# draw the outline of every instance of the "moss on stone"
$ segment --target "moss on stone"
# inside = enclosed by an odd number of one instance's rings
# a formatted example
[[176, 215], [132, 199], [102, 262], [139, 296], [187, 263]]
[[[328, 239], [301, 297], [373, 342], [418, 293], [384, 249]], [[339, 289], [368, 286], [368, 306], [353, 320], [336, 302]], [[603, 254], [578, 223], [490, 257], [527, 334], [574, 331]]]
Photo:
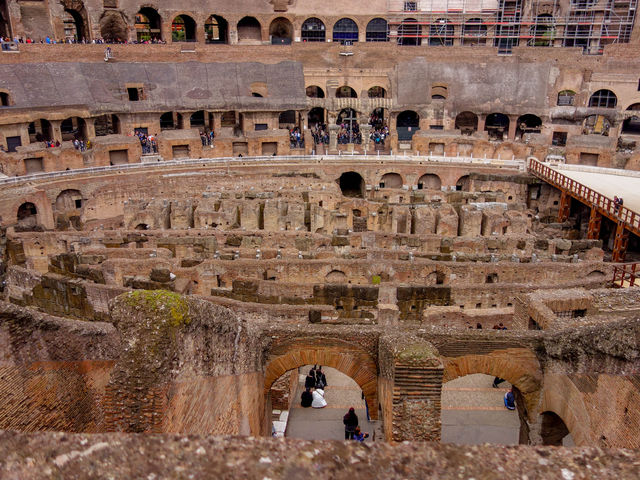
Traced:
[[396, 359], [404, 363], [413, 363], [435, 358], [438, 354], [437, 350], [430, 343], [418, 343], [408, 345], [396, 353]]
[[128, 293], [125, 297], [125, 303], [132, 307], [140, 306], [164, 317], [172, 327], [178, 327], [189, 324], [191, 320], [189, 316], [189, 307], [187, 301], [180, 295], [173, 292], [162, 290], [155, 290], [151, 291], [143, 290], [137, 290]]

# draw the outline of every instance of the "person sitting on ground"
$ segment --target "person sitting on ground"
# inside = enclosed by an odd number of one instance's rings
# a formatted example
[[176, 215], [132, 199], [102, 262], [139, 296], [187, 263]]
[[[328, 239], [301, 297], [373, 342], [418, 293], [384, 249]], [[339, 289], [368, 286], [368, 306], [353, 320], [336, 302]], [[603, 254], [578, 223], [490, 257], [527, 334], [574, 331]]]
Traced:
[[499, 377], [495, 377], [493, 381], [492, 387], [494, 388], [498, 388], [499, 384], [503, 383], [505, 380]]
[[353, 439], [359, 442], [364, 442], [365, 439], [369, 437], [369, 433], [362, 432], [359, 426], [357, 426], [354, 433], [354, 437]]
[[327, 385], [327, 382], [326, 377], [323, 371], [321, 366], [316, 369], [315, 375], [316, 373], [316, 383], [315, 387], [320, 389], [324, 389]]
[[515, 410], [515, 397], [513, 391], [513, 387], [511, 387], [511, 389], [505, 394], [504, 399], [504, 404], [507, 409], [511, 410]]
[[348, 412], [343, 418], [343, 423], [345, 426], [345, 440], [349, 440], [354, 438], [355, 430], [359, 423], [358, 418], [353, 407], [351, 407]]
[[311, 407], [313, 400], [313, 396], [309, 388], [306, 388], [304, 392], [302, 393], [301, 398], [301, 407], [306, 408]]
[[313, 368], [311, 369], [305, 379], [305, 389], [310, 389], [315, 388], [316, 384], [316, 379]]
[[313, 400], [311, 406], [314, 408], [323, 408], [327, 406], [327, 402], [324, 398], [324, 391], [321, 389], [316, 389], [312, 392]]

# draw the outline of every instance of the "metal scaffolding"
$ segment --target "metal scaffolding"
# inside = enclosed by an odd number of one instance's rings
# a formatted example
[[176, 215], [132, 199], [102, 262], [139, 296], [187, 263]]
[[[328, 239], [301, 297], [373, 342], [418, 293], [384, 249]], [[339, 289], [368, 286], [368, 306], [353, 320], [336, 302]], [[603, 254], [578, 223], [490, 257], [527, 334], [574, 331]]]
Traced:
[[586, 54], [601, 54], [604, 46], [613, 43], [628, 43], [633, 29], [638, 0], [418, 0], [414, 1], [388, 0], [390, 38], [404, 45], [473, 45], [498, 47], [500, 53], [510, 53], [513, 47], [524, 45], [542, 47], [581, 47]]

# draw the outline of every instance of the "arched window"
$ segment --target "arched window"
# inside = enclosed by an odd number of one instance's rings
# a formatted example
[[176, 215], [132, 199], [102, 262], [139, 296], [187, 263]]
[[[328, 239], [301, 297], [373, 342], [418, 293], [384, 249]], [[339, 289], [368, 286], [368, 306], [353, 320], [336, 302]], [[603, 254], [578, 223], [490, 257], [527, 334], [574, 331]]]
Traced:
[[574, 105], [574, 102], [576, 93], [571, 90], [563, 90], [558, 93], [557, 106], [570, 106]]
[[531, 114], [528, 114], [521, 116], [517, 119], [517, 123], [516, 136], [520, 137], [526, 133], [540, 133], [542, 126], [542, 120], [537, 116]]
[[354, 89], [348, 86], [342, 86], [336, 90], [336, 98], [357, 98], [357, 94]]
[[346, 41], [351, 43], [358, 41], [358, 33], [359, 33], [357, 25], [354, 21], [348, 18], [344, 18], [337, 21], [333, 29], [333, 42], [339, 42], [344, 45]]
[[205, 112], [202, 110], [193, 113], [190, 118], [190, 124], [192, 128], [195, 127], [204, 127], [205, 125]]
[[462, 135], [471, 135], [477, 131], [478, 125], [478, 119], [477, 115], [472, 112], [466, 111], [457, 115], [455, 121], [455, 128], [461, 130]]
[[222, 17], [216, 15], [212, 15], [205, 21], [205, 43], [228, 43], [228, 22]]
[[160, 118], [160, 124], [161, 130], [171, 130], [176, 128], [175, 125], [175, 117], [173, 112], [167, 112], [163, 114], [162, 114]]
[[447, 98], [448, 94], [448, 89], [446, 85], [438, 84], [436, 84], [432, 86], [431, 91], [431, 98], [434, 100], [443, 100]]
[[508, 116], [504, 114], [500, 113], [492, 113], [486, 117], [485, 124], [485, 131], [487, 131], [489, 135], [490, 139], [500, 140], [504, 140], [504, 136], [508, 131], [510, 122]]
[[302, 28], [302, 42], [324, 42], [326, 39], [326, 29], [324, 23], [318, 18], [313, 17], [308, 19], [303, 23]]
[[589, 103], [589, 107], [608, 108], [615, 108], [617, 104], [617, 98], [615, 94], [609, 90], [603, 89], [595, 92], [590, 98]]
[[417, 46], [421, 45], [422, 27], [418, 23], [416, 19], [410, 18], [402, 21], [402, 23], [398, 29], [398, 37], [397, 41], [399, 45], [406, 45]]
[[429, 27], [429, 46], [453, 46], [454, 27], [447, 19], [439, 19]]
[[139, 43], [156, 41], [162, 39], [161, 32], [161, 25], [162, 21], [160, 16], [155, 9], [148, 7], [143, 7], [136, 15], [135, 20], [135, 24], [137, 40]]
[[375, 18], [367, 24], [366, 31], [366, 42], [389, 42], [389, 31], [388, 22], [381, 18]]
[[420, 118], [418, 114], [414, 111], [406, 110], [397, 115], [396, 128], [398, 135], [398, 139], [402, 141], [406, 141], [411, 140], [415, 132], [419, 130], [419, 122]]

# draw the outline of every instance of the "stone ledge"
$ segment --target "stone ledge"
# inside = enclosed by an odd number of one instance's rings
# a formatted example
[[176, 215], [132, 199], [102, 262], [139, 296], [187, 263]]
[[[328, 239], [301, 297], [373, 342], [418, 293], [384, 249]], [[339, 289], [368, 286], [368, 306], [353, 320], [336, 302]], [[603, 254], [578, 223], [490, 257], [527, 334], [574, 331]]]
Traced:
[[303, 478], [321, 472], [325, 479], [351, 479], [355, 477], [373, 479], [437, 478], [441, 480], [467, 478], [589, 479], [596, 478], [637, 479], [640, 475], [640, 452], [628, 450], [607, 450], [596, 448], [465, 446], [405, 442], [399, 445], [377, 444], [370, 446], [353, 442], [318, 442], [231, 437], [198, 437], [194, 436], [118, 434], [78, 435], [59, 433], [25, 434], [5, 431], [0, 433], [0, 451], [4, 452], [0, 466], [0, 476], [25, 480], [59, 478], [204, 478]]

